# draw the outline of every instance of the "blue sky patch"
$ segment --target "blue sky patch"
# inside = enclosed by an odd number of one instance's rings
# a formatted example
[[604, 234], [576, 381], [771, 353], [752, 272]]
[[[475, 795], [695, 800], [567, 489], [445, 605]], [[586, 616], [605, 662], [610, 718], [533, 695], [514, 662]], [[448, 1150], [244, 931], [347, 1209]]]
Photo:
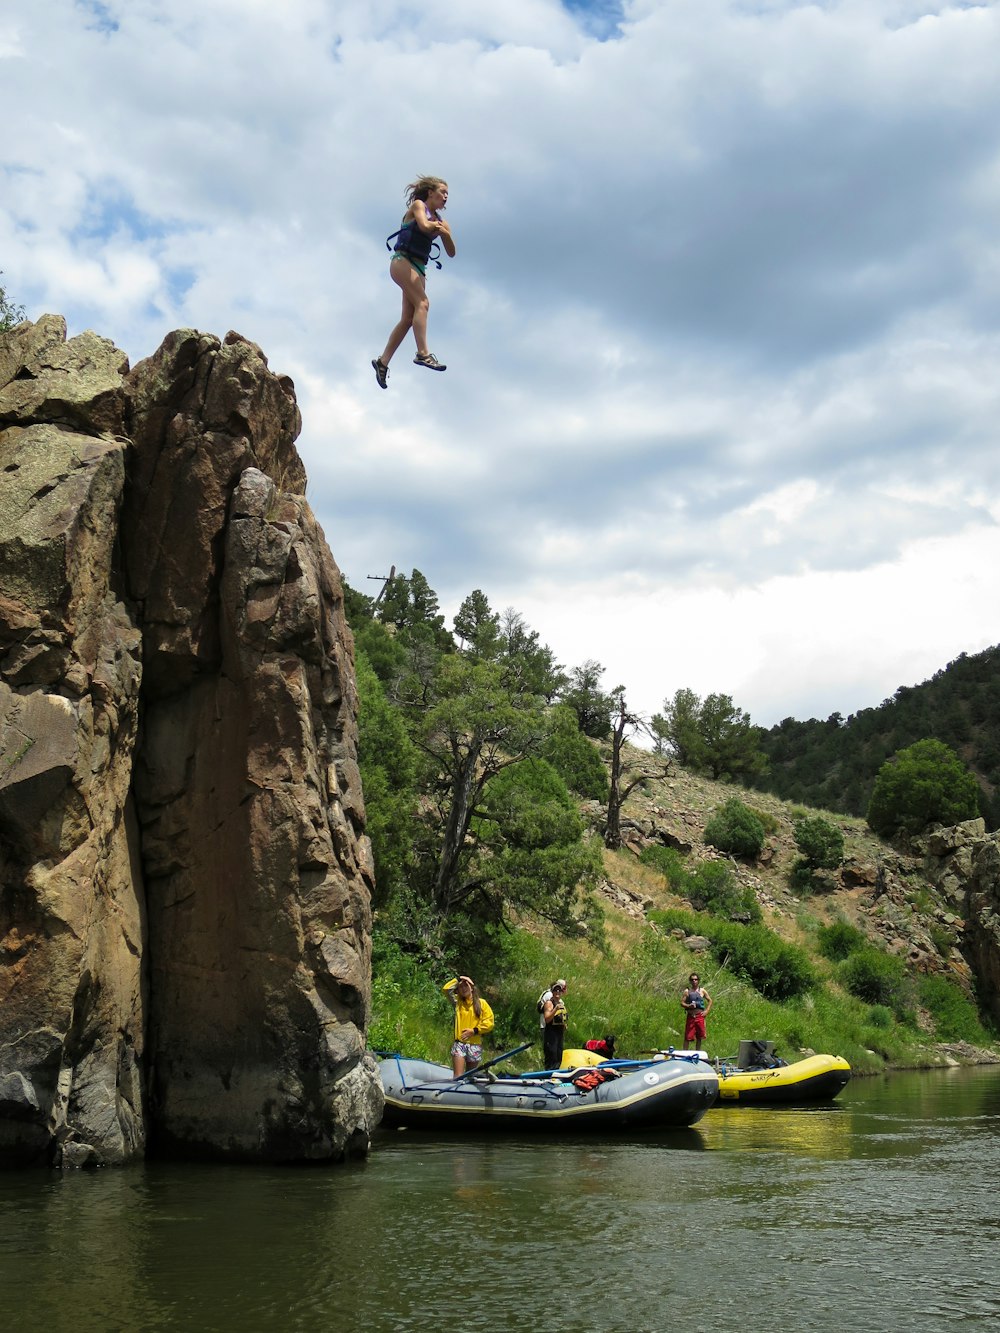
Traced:
[[602, 40], [608, 40], [618, 35], [618, 25], [622, 22], [624, 9], [622, 0], [562, 0], [563, 6], [581, 25], [588, 33]]
[[90, 29], [108, 33], [118, 32], [120, 25], [109, 5], [104, 3], [100, 0], [76, 0], [77, 8], [83, 11], [90, 18], [86, 25]]
[[84, 215], [72, 234], [74, 239], [105, 239], [114, 234], [126, 233], [136, 241], [160, 240], [175, 229], [168, 218], [154, 217], [137, 208], [132, 200], [117, 192], [110, 191], [104, 192], [91, 192]]

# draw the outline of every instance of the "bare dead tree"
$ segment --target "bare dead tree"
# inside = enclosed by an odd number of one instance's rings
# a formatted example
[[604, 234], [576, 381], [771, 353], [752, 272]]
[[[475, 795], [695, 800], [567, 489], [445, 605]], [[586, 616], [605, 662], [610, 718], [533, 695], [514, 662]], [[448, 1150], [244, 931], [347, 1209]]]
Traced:
[[639, 716], [628, 711], [623, 687], [618, 687], [611, 696], [615, 710], [613, 716], [611, 772], [604, 845], [611, 850], [619, 850], [622, 845], [620, 821], [622, 807], [632, 791], [651, 779], [665, 776], [670, 762], [656, 761], [651, 757], [646, 761], [624, 760], [622, 747], [629, 736], [640, 730], [649, 732], [648, 724]]

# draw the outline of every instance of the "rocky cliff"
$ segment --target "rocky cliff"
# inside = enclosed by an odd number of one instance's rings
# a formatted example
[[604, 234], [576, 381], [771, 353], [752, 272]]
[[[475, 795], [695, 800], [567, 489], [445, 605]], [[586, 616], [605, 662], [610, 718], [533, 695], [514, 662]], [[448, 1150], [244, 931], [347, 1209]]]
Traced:
[[89, 332], [67, 341], [63, 320], [50, 316], [0, 337], [0, 1160], [75, 1164], [124, 1162], [153, 1148], [253, 1160], [336, 1159], [365, 1148], [382, 1106], [377, 1072], [364, 1051], [369, 999], [371, 865], [356, 758], [356, 700], [339, 573], [304, 496], [305, 474], [294, 444], [301, 424], [291, 382], [272, 373], [258, 347], [231, 333], [224, 342], [187, 330], [170, 335], [156, 354], [133, 369], [113, 345]]
[[976, 981], [976, 991], [980, 1004], [996, 1025], [1000, 1026], [1000, 833], [987, 834], [982, 818], [930, 832], [920, 842], [928, 875], [961, 916], [965, 947]]

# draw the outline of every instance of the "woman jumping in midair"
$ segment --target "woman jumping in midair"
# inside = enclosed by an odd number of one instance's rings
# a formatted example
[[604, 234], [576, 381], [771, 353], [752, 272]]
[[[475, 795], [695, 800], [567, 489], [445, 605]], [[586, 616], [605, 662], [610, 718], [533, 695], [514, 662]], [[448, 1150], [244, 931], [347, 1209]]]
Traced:
[[386, 389], [390, 360], [412, 327], [417, 350], [414, 363], [438, 371], [446, 369], [429, 350], [427, 344], [427, 320], [429, 305], [425, 287], [426, 266], [431, 259], [431, 248], [435, 241], [440, 241], [449, 257], [455, 257], [456, 250], [448, 223], [439, 216], [448, 200], [448, 185], [438, 177], [424, 176], [406, 187], [408, 207], [399, 232], [395, 234], [395, 247], [390, 266], [390, 276], [402, 292], [402, 311], [400, 319], [391, 332], [381, 356], [372, 361], [379, 387]]

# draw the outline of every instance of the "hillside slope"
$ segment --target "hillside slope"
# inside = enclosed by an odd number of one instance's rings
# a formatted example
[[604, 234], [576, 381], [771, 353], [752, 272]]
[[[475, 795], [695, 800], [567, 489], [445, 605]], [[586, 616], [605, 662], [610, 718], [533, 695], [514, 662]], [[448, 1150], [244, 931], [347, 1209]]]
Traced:
[[1000, 826], [1000, 645], [973, 655], [962, 654], [930, 679], [912, 687], [902, 686], [878, 707], [861, 710], [845, 719], [837, 712], [824, 721], [787, 719], [761, 734], [761, 748], [769, 760], [769, 771], [755, 782], [756, 788], [788, 799], [860, 816], [866, 812], [877, 770], [896, 751], [925, 738], [939, 739], [957, 752], [976, 775], [981, 787], [981, 811], [990, 829]]
[[[764, 923], [785, 940], [803, 949], [835, 995], [839, 990], [836, 969], [819, 956], [818, 929], [841, 921], [860, 931], [871, 945], [903, 961], [916, 989], [921, 978], [935, 977], [953, 984], [974, 1002], [976, 983], [963, 949], [966, 923], [957, 911], [962, 892], [954, 877], [939, 873], [947, 861], [926, 848], [919, 854], [906, 855], [877, 838], [860, 818], [809, 809], [838, 825], [845, 839], [845, 860], [838, 871], [817, 873], [808, 892], [792, 890], [789, 873], [799, 854], [795, 843], [793, 816], [804, 810], [772, 795], [747, 791], [675, 768], [665, 777], [630, 797], [623, 821], [626, 849], [606, 856], [607, 881], [601, 891], [614, 912], [645, 920], [650, 912], [684, 905], [660, 874], [637, 859], [645, 847], [660, 844], [679, 849], [690, 866], [713, 860], [726, 861], [741, 884], [751, 888], [763, 911]], [[771, 830], [760, 858], [749, 864], [727, 857], [704, 843], [704, 827], [715, 810], [734, 795], [761, 813]], [[934, 1018], [917, 1006], [918, 1042], [936, 1036]], [[595, 825], [600, 823], [600, 810], [592, 803], [586, 808]], [[965, 1058], [996, 1058], [966, 1049]]]

